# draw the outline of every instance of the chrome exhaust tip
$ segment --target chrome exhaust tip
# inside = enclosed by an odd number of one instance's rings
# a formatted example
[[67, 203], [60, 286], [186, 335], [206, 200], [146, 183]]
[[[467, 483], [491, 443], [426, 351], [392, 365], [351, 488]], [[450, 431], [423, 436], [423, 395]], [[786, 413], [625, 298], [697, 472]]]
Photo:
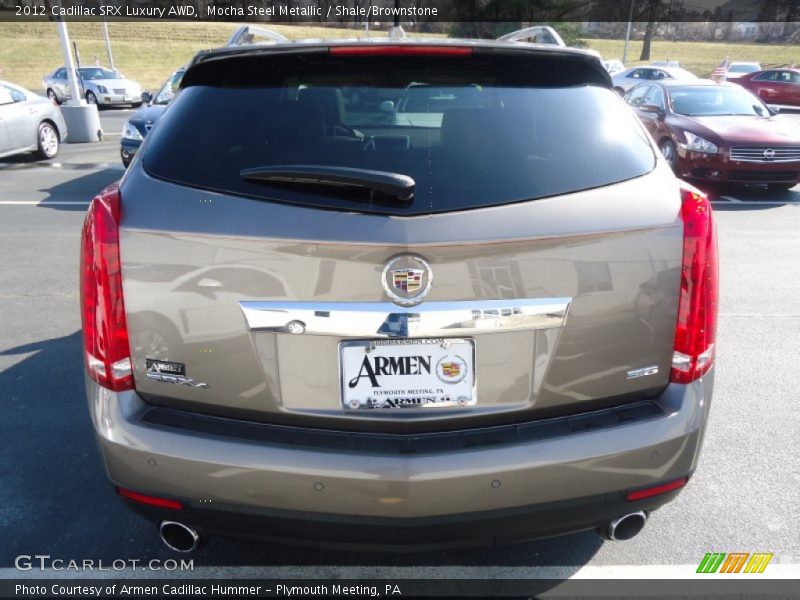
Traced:
[[604, 537], [609, 540], [614, 541], [625, 541], [631, 539], [641, 532], [647, 521], [647, 516], [645, 512], [641, 511], [637, 511], [620, 517], [609, 522], [604, 532]]
[[167, 547], [174, 551], [182, 553], [188, 553], [194, 551], [198, 546], [200, 542], [200, 535], [196, 530], [188, 526], [178, 522], [165, 520], [160, 523], [159, 530], [161, 540]]

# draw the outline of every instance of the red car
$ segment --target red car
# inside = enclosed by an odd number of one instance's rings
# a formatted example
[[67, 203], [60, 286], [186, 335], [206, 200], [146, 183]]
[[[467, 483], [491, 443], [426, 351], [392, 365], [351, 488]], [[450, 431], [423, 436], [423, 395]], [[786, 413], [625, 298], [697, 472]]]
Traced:
[[746, 75], [736, 79], [735, 83], [744, 87], [760, 97], [765, 102], [771, 104], [796, 107], [800, 106], [800, 69], [790, 68], [773, 68]]
[[658, 144], [663, 155], [680, 178], [708, 182], [745, 184], [760, 183], [775, 189], [787, 190], [795, 186], [800, 178], [800, 127], [776, 118], [770, 108], [752, 94], [733, 83], [719, 84], [709, 80], [699, 80], [695, 82], [664, 81], [641, 83], [626, 94], [625, 99], [637, 112], [640, 119]]

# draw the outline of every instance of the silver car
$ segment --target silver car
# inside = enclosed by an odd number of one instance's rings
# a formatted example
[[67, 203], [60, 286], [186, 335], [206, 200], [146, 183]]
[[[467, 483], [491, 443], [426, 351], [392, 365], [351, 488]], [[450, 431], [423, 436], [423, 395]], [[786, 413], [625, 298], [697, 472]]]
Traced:
[[682, 68], [670, 66], [646, 66], [642, 67], [632, 67], [616, 73], [612, 77], [614, 89], [621, 93], [626, 92], [636, 85], [644, 81], [675, 80], [698, 80], [697, 76]]
[[26, 89], [4, 81], [0, 81], [0, 157], [33, 151], [42, 159], [50, 159], [58, 154], [60, 144], [67, 137], [67, 127], [59, 108], [47, 99]]
[[612, 75], [620, 72], [625, 70], [626, 68], [624, 64], [621, 60], [615, 59], [610, 59], [608, 60], [603, 60], [603, 65], [606, 70]]
[[[123, 77], [117, 71], [99, 66], [92, 67], [81, 67], [77, 69], [81, 94], [89, 104], [96, 104], [100, 106], [123, 105], [141, 106], [143, 102], [141, 85], [137, 82]], [[66, 68], [61, 67], [44, 77], [42, 82], [45, 93], [49, 99], [57, 104], [71, 99], [71, 92]]]
[[[510, 542], [591, 528], [616, 541], [636, 536], [654, 510], [676, 497], [697, 468], [713, 390], [717, 291], [716, 243], [710, 202], [702, 193], [678, 181], [639, 120], [616, 92], [598, 57], [585, 51], [510, 41], [288, 42], [203, 52], [189, 66], [168, 112], [147, 137], [120, 184], [102, 191], [89, 207], [83, 231], [81, 281], [85, 375], [89, 411], [108, 475], [126, 504], [156, 523], [164, 543], [186, 552], [214, 533], [289, 539], [296, 542], [398, 547]], [[417, 109], [431, 119], [399, 121], [381, 105], [401, 100], [412, 84], [426, 92]]]

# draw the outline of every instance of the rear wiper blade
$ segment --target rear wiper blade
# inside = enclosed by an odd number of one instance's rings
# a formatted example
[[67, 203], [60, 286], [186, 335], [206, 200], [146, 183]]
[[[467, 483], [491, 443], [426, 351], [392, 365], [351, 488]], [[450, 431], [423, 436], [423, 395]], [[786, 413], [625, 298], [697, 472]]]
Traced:
[[404, 203], [410, 202], [414, 197], [415, 180], [407, 175], [390, 172], [344, 167], [320, 165], [270, 165], [243, 169], [239, 175], [246, 181], [286, 184], [347, 187], [363, 188], [393, 197]]

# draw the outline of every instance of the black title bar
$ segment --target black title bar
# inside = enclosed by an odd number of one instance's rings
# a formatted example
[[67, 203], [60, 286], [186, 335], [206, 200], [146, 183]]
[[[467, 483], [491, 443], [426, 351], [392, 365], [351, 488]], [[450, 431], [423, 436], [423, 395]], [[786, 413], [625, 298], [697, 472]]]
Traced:
[[499, 22], [522, 23], [555, 22], [726, 22], [794, 22], [800, 20], [800, 0], [499, 0], [477, 1], [451, 0], [51, 0], [44, 2], [14, 0], [0, 2], [0, 21], [65, 19], [70, 20], [125, 20], [129, 19], [241, 21], [262, 22], [321, 22], [344, 25], [365, 22], [413, 24], [428, 22]]

